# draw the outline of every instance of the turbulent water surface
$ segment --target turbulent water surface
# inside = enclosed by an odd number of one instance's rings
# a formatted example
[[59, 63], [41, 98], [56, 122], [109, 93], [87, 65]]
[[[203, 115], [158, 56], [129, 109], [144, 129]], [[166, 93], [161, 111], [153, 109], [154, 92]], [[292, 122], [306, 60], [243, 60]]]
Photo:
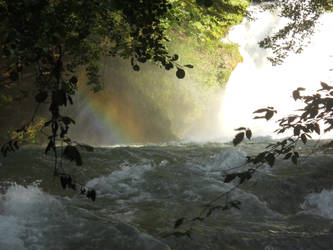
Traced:
[[[0, 159], [0, 249], [174, 249], [333, 249], [333, 156], [324, 152], [308, 155], [308, 150], [304, 149], [301, 164], [297, 167], [288, 161], [279, 160], [274, 168], [265, 167], [249, 181], [230, 193], [229, 199], [241, 201], [241, 208], [215, 212], [203, 222], [195, 222], [191, 224], [193, 229], [192, 238], [185, 237], [166, 236], [173, 231], [174, 222], [181, 217], [193, 218], [198, 215], [203, 206], [220, 194], [235, 186], [238, 180], [225, 184], [223, 175], [231, 168], [242, 165], [246, 159], [246, 155], [258, 152], [263, 148], [264, 143], [246, 143], [236, 148], [228, 144], [179, 144], [98, 148], [92, 153], [83, 153], [84, 166], [77, 168], [66, 162], [65, 167], [78, 181], [97, 191], [97, 200], [93, 202], [74, 191], [62, 191], [59, 180], [52, 177], [52, 156], [44, 156], [42, 148], [27, 148]], [[184, 231], [188, 230], [189, 223], [185, 223], [177, 231]]]

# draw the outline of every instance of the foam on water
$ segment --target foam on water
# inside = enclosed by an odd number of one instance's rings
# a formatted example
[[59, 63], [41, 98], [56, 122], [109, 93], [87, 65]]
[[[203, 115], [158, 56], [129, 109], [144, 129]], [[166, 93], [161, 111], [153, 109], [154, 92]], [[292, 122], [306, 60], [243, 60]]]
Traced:
[[88, 187], [92, 187], [97, 189], [101, 194], [105, 193], [110, 194], [114, 197], [121, 198], [121, 197], [125, 198], [128, 196], [136, 194], [139, 192], [138, 186], [144, 181], [142, 177], [145, 172], [153, 169], [150, 165], [144, 165], [142, 166], [124, 166], [119, 170], [113, 171], [110, 175], [92, 179], [87, 184]]
[[310, 194], [305, 197], [305, 201], [301, 204], [301, 208], [310, 213], [321, 216], [326, 218], [333, 219], [333, 190], [328, 190], [324, 189], [319, 193], [312, 193]]
[[36, 186], [32, 186], [24, 187], [17, 184], [10, 186], [5, 194], [1, 196], [0, 235], [0, 249], [26, 249], [27, 245], [37, 249], [43, 249], [41, 247], [43, 239], [43, 230], [48, 230], [49, 220], [54, 212], [62, 208], [61, 203], [51, 196], [43, 192]]
[[[8, 188], [6, 193], [0, 197], [1, 204], [0, 211], [0, 249], [13, 250], [29, 249], [34, 250], [59, 249], [95, 249], [96, 245], [100, 249], [153, 249], [162, 249], [169, 250], [168, 246], [149, 235], [141, 233], [133, 227], [123, 223], [111, 221], [99, 221], [98, 218], [89, 220], [85, 218], [88, 214], [82, 215], [83, 209], [73, 207], [74, 201], [69, 198], [61, 199], [45, 193], [37, 186], [31, 186], [25, 187], [15, 184]], [[68, 202], [72, 203], [72, 212], [69, 212], [67, 207], [63, 204]]]

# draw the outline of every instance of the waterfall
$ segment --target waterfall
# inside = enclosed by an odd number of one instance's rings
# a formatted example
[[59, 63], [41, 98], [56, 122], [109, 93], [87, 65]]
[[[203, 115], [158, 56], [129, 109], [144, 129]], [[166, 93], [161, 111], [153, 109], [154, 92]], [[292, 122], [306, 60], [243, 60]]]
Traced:
[[231, 41], [239, 44], [239, 48], [244, 59], [243, 63], [240, 63], [233, 72], [227, 85], [225, 95], [223, 101], [221, 115], [223, 122], [223, 131], [227, 136], [232, 137], [235, 133], [234, 129], [243, 126], [250, 127], [256, 136], [273, 136], [273, 131], [277, 128], [277, 124], [271, 121], [267, 122], [261, 119], [257, 120], [253, 120], [253, 111], [263, 107], [272, 106], [278, 110], [277, 118], [293, 113], [297, 108], [297, 104], [292, 98], [292, 91], [299, 87], [304, 87], [312, 92], [320, 88], [320, 81], [324, 81], [328, 83], [332, 83], [333, 77], [333, 72], [328, 70], [333, 68], [333, 38], [332, 34], [333, 20], [333, 14], [325, 14], [322, 16], [310, 43], [301, 54], [291, 54], [282, 65], [276, 66], [272, 66], [266, 57], [270, 55], [270, 51], [259, 48], [258, 42], [266, 36], [271, 34], [279, 29], [286, 21], [286, 20], [268, 12], [261, 12], [255, 9], [254, 13], [255, 21], [244, 20], [243, 23], [231, 29], [228, 36], [224, 41]]

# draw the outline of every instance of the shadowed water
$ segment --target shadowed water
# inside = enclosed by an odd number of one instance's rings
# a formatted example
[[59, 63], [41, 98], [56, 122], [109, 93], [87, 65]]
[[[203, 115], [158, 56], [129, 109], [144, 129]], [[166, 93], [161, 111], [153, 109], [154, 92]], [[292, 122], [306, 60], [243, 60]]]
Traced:
[[[0, 249], [330, 249], [333, 244], [333, 182], [332, 155], [321, 152], [307, 156], [307, 149], [303, 149], [301, 164], [297, 167], [288, 161], [278, 160], [273, 169], [266, 166], [249, 181], [232, 192], [229, 198], [241, 201], [240, 210], [236, 209], [215, 212], [203, 222], [192, 223], [193, 231], [192, 238], [184, 237], [163, 237], [173, 230], [174, 223], [178, 218], [185, 217], [193, 218], [202, 210], [202, 206], [214, 198], [219, 194], [232, 188], [237, 182], [225, 184], [223, 175], [226, 170], [244, 163], [246, 155], [259, 152], [266, 143], [246, 143], [235, 149], [230, 144], [183, 144], [98, 148], [92, 153], [83, 153], [84, 166], [75, 168], [69, 163], [65, 163], [66, 168], [77, 180], [97, 190], [97, 200], [94, 202], [72, 191], [63, 191], [58, 180], [52, 180], [52, 158], [44, 155], [41, 148], [24, 149], [1, 160], [0, 173], [1, 196], [0, 201]], [[185, 223], [179, 230], [186, 230], [189, 225]]]

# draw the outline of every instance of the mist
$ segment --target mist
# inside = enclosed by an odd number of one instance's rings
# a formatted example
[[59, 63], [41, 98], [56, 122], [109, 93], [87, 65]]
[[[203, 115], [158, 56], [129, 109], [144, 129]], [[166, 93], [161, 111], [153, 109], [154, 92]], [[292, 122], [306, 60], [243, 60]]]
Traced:
[[331, 30], [333, 25], [333, 14], [325, 14], [322, 16], [310, 43], [301, 54], [290, 54], [282, 65], [272, 66], [267, 57], [271, 55], [271, 51], [259, 48], [258, 41], [278, 30], [285, 22], [285, 20], [269, 12], [262, 12], [256, 11], [254, 15], [257, 19], [255, 22], [244, 20], [242, 24], [237, 26], [230, 30], [227, 40], [239, 43], [240, 47], [240, 51], [244, 59], [243, 63], [240, 63], [233, 72], [226, 87], [226, 92], [221, 109], [221, 115], [223, 118], [223, 128], [224, 134], [230, 138], [235, 134], [234, 129], [243, 126], [250, 127], [256, 136], [268, 136], [277, 137], [273, 132], [278, 126], [273, 120], [268, 122], [261, 119], [257, 120], [253, 120], [255, 110], [269, 106], [276, 108], [278, 112], [276, 116], [278, 118], [291, 114], [301, 107], [299, 102], [295, 102], [292, 96], [292, 91], [299, 87], [305, 87], [308, 93], [313, 93], [320, 88], [320, 81], [325, 81], [332, 84], [333, 76], [332, 71], [328, 71], [333, 67], [333, 38], [331, 34]]
[[93, 93], [86, 84], [86, 79], [82, 75], [77, 97], [75, 101], [75, 110], [70, 111], [77, 125], [73, 129], [71, 136], [75, 139], [96, 145], [106, 145], [139, 143], [157, 143], [175, 141], [206, 141], [213, 140], [222, 135], [222, 121], [219, 115], [223, 93], [223, 88], [209, 88], [194, 80], [190, 73], [196, 68], [186, 70], [186, 75], [184, 79], [178, 79], [175, 75], [175, 71], [162, 69], [155, 65], [147, 63], [139, 65], [142, 69], [138, 72], [133, 71], [129, 61], [118, 58], [103, 58], [101, 75], [104, 89], [97, 93]]

